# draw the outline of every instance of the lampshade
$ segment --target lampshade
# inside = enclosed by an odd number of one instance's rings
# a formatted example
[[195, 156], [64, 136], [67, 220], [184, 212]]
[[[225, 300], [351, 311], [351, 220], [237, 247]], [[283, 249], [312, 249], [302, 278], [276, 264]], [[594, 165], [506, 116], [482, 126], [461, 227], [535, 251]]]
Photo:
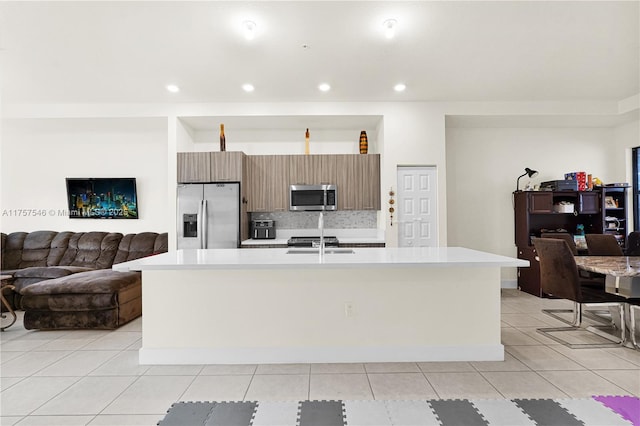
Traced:
[[519, 190], [519, 182], [520, 178], [525, 176], [526, 175], [530, 178], [538, 175], [538, 171], [530, 169], [531, 168], [526, 167], [525, 169], [525, 173], [524, 173], [517, 178], [516, 191], [517, 193]]

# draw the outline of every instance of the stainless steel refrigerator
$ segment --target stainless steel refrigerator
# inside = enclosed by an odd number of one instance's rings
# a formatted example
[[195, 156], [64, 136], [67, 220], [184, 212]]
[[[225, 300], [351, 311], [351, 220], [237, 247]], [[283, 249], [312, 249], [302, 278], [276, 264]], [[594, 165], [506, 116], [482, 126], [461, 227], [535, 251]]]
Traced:
[[206, 183], [204, 184], [179, 184], [177, 194], [178, 228], [177, 245], [178, 249], [234, 248], [238, 248], [240, 241], [240, 196], [239, 183]]

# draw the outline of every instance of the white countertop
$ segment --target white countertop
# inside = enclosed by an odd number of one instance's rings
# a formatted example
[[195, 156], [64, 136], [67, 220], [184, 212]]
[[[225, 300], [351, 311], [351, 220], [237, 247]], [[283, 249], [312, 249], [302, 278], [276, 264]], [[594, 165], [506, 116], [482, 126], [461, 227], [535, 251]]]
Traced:
[[417, 266], [450, 267], [460, 266], [469, 267], [529, 267], [529, 261], [458, 247], [425, 247], [421, 248], [355, 248], [352, 253], [327, 253], [321, 262], [318, 253], [288, 254], [288, 248], [254, 249], [205, 249], [179, 250], [114, 265], [113, 269], [118, 271], [141, 270], [180, 270], [209, 269], [294, 269], [307, 266], [327, 268], [356, 268], [365, 266], [369, 268], [384, 267], [404, 267]]

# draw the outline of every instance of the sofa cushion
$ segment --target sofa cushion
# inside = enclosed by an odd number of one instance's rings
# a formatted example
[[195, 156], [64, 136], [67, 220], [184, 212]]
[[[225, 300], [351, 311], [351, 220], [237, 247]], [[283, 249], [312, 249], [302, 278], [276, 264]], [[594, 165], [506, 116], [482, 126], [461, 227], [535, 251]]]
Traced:
[[47, 260], [49, 256], [51, 243], [57, 234], [55, 231], [35, 231], [29, 233], [24, 240], [22, 251], [22, 256], [19, 267], [24, 268], [35, 266], [47, 266]]
[[108, 269], [106, 270], [95, 270], [69, 275], [54, 279], [41, 281], [23, 288], [20, 293], [26, 298], [30, 296], [62, 294], [70, 295], [79, 294], [108, 294], [113, 293], [131, 285], [140, 283], [140, 272], [121, 272]]
[[112, 266], [118, 247], [123, 235], [119, 233], [93, 232], [76, 233], [71, 236], [68, 243], [68, 247], [59, 263], [61, 265], [81, 266], [96, 269], [106, 269]]
[[19, 270], [13, 274], [14, 278], [32, 278], [53, 279], [73, 274], [93, 270], [89, 268], [73, 266], [50, 266], [48, 267], [32, 267]]
[[159, 234], [154, 232], [144, 232], [136, 234], [128, 234], [124, 236], [120, 242], [117, 253], [114, 260], [114, 264], [133, 260], [168, 251], [168, 233]]
[[68, 243], [70, 239], [74, 233], [69, 231], [64, 231], [57, 234], [51, 242], [49, 254], [47, 260], [47, 266], [54, 266], [59, 265], [62, 258], [68, 247]]

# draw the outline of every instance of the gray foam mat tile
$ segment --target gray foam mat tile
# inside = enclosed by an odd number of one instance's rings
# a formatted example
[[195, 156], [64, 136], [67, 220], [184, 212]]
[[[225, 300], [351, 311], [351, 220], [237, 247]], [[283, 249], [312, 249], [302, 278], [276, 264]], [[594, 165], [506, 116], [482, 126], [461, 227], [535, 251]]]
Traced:
[[475, 406], [467, 400], [428, 400], [435, 413], [444, 426], [451, 425], [480, 426], [488, 426], [488, 422], [480, 415]]
[[584, 426], [584, 423], [577, 419], [564, 408], [555, 401], [551, 399], [514, 399], [514, 401], [538, 426]]
[[298, 409], [299, 401], [293, 402], [259, 402], [256, 410], [256, 414], [253, 421], [252, 426], [273, 426], [296, 425], [298, 416]]
[[157, 424], [160, 426], [199, 426], [204, 425], [211, 412], [217, 404], [216, 402], [181, 402], [172, 405], [168, 411], [167, 415]]
[[248, 401], [244, 402], [220, 402], [211, 410], [209, 415], [204, 424], [206, 426], [250, 426], [253, 419], [257, 403], [252, 401]]
[[490, 426], [535, 426], [533, 420], [526, 415], [512, 400], [471, 400], [471, 402], [479, 411], [487, 421]]
[[303, 401], [300, 406], [299, 426], [345, 426], [344, 417], [344, 411], [342, 401]]

